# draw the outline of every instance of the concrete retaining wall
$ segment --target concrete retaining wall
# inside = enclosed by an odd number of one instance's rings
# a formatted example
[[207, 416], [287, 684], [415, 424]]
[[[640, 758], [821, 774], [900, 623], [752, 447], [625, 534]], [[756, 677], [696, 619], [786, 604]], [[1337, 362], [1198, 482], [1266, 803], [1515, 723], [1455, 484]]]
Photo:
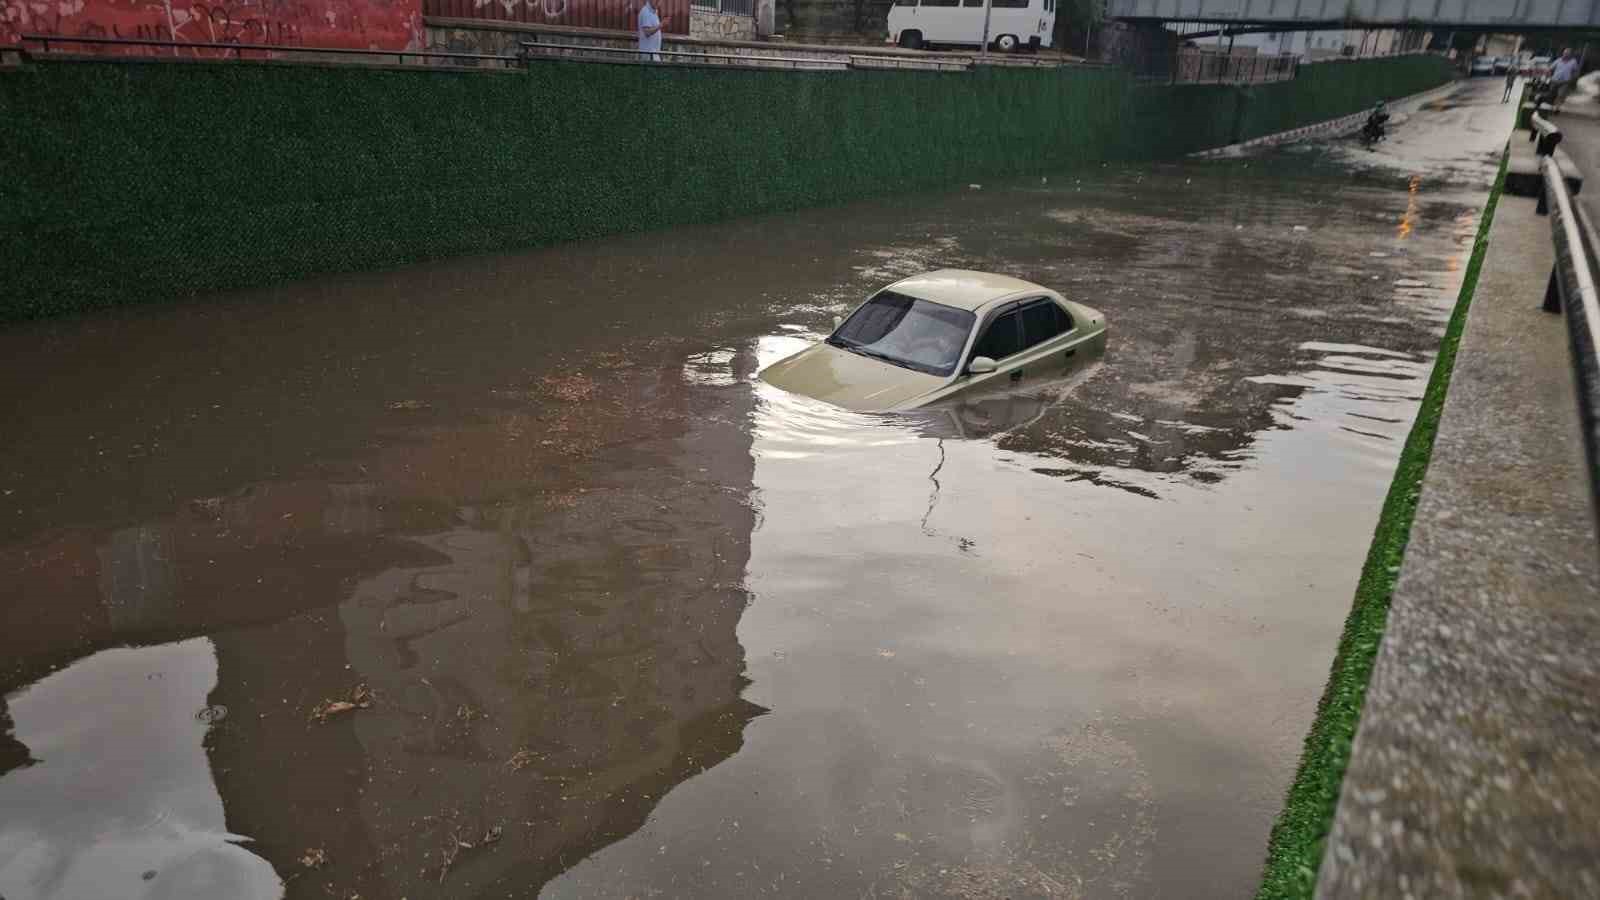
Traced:
[[740, 41], [753, 41], [756, 37], [755, 17], [751, 15], [728, 14], [692, 8], [689, 35], [695, 38], [723, 41], [731, 40]]
[[[1370, 113], [1370, 109], [1362, 109], [1351, 114], [1263, 136], [1194, 154], [1197, 158], [1205, 158], [1237, 154], [1252, 148], [1282, 144], [1317, 138], [1349, 135], [1361, 129]], [[1447, 83], [1403, 99], [1390, 107], [1395, 112], [1411, 112], [1417, 107], [1454, 89], [1454, 84]]]

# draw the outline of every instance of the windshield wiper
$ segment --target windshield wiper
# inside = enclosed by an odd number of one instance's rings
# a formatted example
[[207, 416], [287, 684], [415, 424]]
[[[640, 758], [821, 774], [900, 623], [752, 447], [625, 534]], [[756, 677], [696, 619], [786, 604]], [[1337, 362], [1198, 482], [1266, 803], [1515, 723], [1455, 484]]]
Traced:
[[848, 345], [844, 348], [861, 355], [898, 365], [904, 365], [903, 361], [898, 358], [887, 354], [880, 351], [876, 351], [860, 345]]
[[874, 350], [862, 345], [849, 342], [841, 338], [831, 336], [824, 341], [831, 345], [839, 347], [853, 353], [888, 363], [895, 366], [910, 369], [914, 371], [926, 371], [920, 365], [883, 352]]

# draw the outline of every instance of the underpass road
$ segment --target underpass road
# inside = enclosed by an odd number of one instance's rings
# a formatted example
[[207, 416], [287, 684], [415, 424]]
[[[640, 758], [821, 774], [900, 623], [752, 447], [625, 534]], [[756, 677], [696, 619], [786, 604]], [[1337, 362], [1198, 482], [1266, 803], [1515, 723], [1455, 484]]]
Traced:
[[[0, 894], [10, 900], [89, 897], [1073, 897], [1245, 897], [1322, 688], [1376, 518], [1456, 293], [1511, 118], [1478, 82], [1409, 114], [1375, 153], [1348, 141], [1300, 145], [1229, 159], [1096, 167], [827, 208], [327, 279], [0, 331], [0, 381], [33, 386], [0, 399]], [[1050, 377], [906, 419], [854, 415], [766, 387], [754, 373], [824, 335], [834, 317], [893, 279], [946, 265], [1006, 272], [1054, 287], [1107, 313], [1109, 349]]]

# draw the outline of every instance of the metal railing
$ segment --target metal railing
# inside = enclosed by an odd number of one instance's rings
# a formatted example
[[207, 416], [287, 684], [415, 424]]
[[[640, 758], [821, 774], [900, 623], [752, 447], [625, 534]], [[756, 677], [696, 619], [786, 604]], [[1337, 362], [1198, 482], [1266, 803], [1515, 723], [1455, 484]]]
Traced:
[[[1536, 142], [1535, 154], [1541, 159], [1553, 156], [1555, 149], [1562, 140], [1562, 134], [1558, 127], [1543, 117], [1543, 106], [1536, 108], [1531, 117], [1530, 141]], [[1545, 198], [1541, 195], [1540, 202], [1541, 206], [1540, 213], [1544, 213]]]
[[1255, 54], [1238, 54], [1191, 49], [1178, 51], [1172, 79], [1178, 83], [1259, 83], [1294, 79], [1299, 62], [1298, 57], [1291, 55], [1266, 56]]
[[1549, 215], [1556, 258], [1544, 298], [1544, 310], [1565, 315], [1580, 418], [1586, 452], [1594, 514], [1600, 519], [1600, 292], [1597, 288], [1596, 262], [1600, 257], [1600, 241], [1586, 211], [1573, 198], [1564, 173], [1553, 152], [1560, 139], [1560, 129], [1536, 112], [1532, 118], [1541, 174], [1538, 212]]
[[848, 69], [898, 68], [937, 71], [969, 71], [974, 63], [969, 59], [943, 60], [917, 56], [878, 54], [840, 54], [836, 56], [803, 56], [762, 51], [748, 54], [711, 53], [675, 50], [643, 51], [636, 48], [606, 47], [593, 45], [525, 40], [520, 43], [522, 60], [567, 60], [640, 63], [667, 63], [681, 65], [794, 69], [804, 71], [840, 71]]
[[208, 58], [227, 59], [231, 53], [234, 59], [246, 59], [245, 54], [261, 54], [258, 59], [270, 58], [281, 54], [314, 55], [323, 56], [330, 55], [357, 58], [391, 58], [403, 65], [408, 60], [425, 61], [430, 59], [479, 62], [484, 61], [496, 62], [508, 67], [518, 65], [516, 57], [456, 52], [409, 50], [382, 50], [243, 43], [197, 42], [151, 39], [88, 37], [73, 37], [61, 35], [23, 34], [18, 37], [25, 52], [30, 44], [37, 44], [42, 53], [54, 52], [51, 47], [102, 46], [151, 50], [149, 55], [166, 57], [174, 54], [157, 51], [213, 51], [217, 54]]
[[753, 16], [755, 12], [755, 0], [690, 0], [691, 7], [708, 11], [734, 15]]
[[731, 66], [757, 66], [808, 70], [841, 71], [849, 68], [849, 58], [819, 58], [773, 55], [750, 55], [699, 53], [679, 51], [644, 51], [634, 48], [621, 48], [523, 41], [520, 58], [526, 60], [569, 60], [645, 62], [668, 62], [677, 64]]
[[899, 68], [941, 71], [969, 71], [973, 65], [970, 59], [945, 60], [889, 55], [852, 54], [818, 57], [762, 52], [758, 54], [703, 53], [668, 50], [646, 53], [633, 48], [615, 48], [563, 43], [521, 42], [519, 53], [506, 55], [423, 50], [382, 50], [243, 43], [173, 41], [157, 39], [85, 37], [25, 33], [19, 37], [21, 52], [69, 53], [75, 48], [107, 47], [126, 50], [154, 58], [170, 58], [188, 55], [212, 60], [266, 60], [292, 56], [333, 57], [403, 64], [438, 62], [459, 65], [489, 65], [502, 68], [521, 68], [536, 60], [575, 59], [593, 61], [660, 62], [685, 65], [795, 69], [805, 71], [841, 71], [853, 68]]

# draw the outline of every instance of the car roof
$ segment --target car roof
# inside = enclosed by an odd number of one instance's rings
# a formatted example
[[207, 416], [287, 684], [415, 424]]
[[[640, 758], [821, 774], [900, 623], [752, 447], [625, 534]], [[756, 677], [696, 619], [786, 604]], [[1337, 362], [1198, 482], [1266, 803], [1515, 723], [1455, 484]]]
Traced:
[[888, 289], [908, 296], [970, 311], [974, 311], [995, 300], [1024, 292], [1053, 293], [1040, 285], [1010, 276], [962, 269], [943, 269], [913, 276], [890, 285]]

